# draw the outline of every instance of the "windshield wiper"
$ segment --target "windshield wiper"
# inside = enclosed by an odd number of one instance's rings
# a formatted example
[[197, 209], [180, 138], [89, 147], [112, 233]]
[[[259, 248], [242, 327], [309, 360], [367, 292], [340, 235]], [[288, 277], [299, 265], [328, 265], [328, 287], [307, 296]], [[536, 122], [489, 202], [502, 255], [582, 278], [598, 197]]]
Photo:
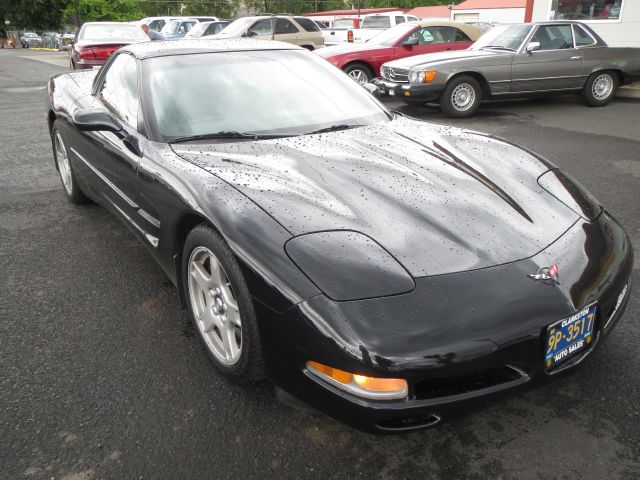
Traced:
[[515, 52], [516, 51], [515, 49], [499, 45], [487, 45], [480, 48], [482, 48], [482, 49], [486, 48], [493, 49], [497, 49], [511, 51]]
[[251, 139], [255, 140], [264, 139], [281, 138], [291, 135], [273, 134], [258, 134], [249, 132], [229, 131], [221, 131], [219, 132], [204, 134], [176, 137], [168, 141], [168, 143], [177, 143], [191, 141], [213, 139], [238, 138], [239, 139]]
[[305, 135], [317, 134], [337, 131], [350, 129], [355, 127], [362, 126], [361, 124], [338, 124], [334, 125], [313, 131], [307, 132], [306, 131]]

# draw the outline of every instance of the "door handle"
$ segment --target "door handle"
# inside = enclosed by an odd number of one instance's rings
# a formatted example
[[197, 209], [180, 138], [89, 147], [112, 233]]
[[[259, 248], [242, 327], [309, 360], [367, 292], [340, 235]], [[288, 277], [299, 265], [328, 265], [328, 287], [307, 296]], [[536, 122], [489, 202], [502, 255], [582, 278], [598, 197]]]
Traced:
[[580, 60], [583, 58], [580, 56], [574, 56], [570, 57], [570, 60]]

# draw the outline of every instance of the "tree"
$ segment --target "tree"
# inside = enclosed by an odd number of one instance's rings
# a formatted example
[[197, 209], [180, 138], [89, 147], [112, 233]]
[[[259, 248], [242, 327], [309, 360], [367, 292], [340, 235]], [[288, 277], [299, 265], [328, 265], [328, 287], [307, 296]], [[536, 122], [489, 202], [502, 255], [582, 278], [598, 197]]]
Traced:
[[[141, 2], [134, 0], [77, 0], [78, 12], [82, 23], [90, 21], [133, 21], [142, 18], [144, 14], [139, 7]], [[76, 23], [74, 7], [73, 2], [69, 2], [64, 10], [63, 15], [65, 19], [69, 19], [71, 23]]]
[[11, 0], [0, 0], [0, 19], [3, 23], [2, 28], [6, 20], [10, 21], [11, 25], [15, 27], [27, 27], [35, 29], [55, 29], [59, 28], [62, 22], [62, 13], [70, 0], [23, 0], [19, 1]]

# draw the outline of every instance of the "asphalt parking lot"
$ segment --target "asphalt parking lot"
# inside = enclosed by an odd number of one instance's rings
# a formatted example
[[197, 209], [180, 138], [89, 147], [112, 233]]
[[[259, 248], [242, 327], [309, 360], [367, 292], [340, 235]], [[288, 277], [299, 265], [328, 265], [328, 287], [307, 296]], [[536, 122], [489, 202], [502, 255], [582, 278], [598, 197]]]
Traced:
[[[121, 223], [97, 205], [76, 207], [67, 202], [53, 165], [50, 142], [43, 116], [47, 78], [65, 70], [68, 60], [65, 54], [0, 49], [0, 440], [0, 478], [87, 480], [110, 478], [201, 478], [552, 479], [631, 479], [640, 477], [640, 295], [634, 293], [624, 318], [607, 340], [570, 376], [529, 389], [453, 418], [436, 429], [398, 436], [376, 436], [360, 433], [325, 417], [280, 405], [268, 383], [243, 387], [229, 383], [214, 371], [178, 304], [175, 290], [145, 249]], [[390, 107], [428, 121], [462, 126], [503, 136], [542, 153], [577, 178], [600, 199], [629, 232], [636, 247], [640, 244], [640, 101], [617, 100], [604, 109], [589, 109], [575, 97], [484, 104], [475, 118], [462, 121], [446, 120], [437, 109], [387, 102]], [[636, 254], [633, 283], [640, 282], [640, 252]]]

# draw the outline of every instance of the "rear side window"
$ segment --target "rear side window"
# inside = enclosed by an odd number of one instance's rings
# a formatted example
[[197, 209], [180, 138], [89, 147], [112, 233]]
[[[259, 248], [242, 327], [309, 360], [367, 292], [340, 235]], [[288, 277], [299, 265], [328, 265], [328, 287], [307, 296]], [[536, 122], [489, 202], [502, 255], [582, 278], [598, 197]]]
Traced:
[[302, 17], [294, 17], [294, 19], [302, 28], [308, 32], [316, 32], [320, 31], [320, 29], [316, 23], [309, 19]]
[[573, 30], [574, 28], [576, 46], [582, 46], [593, 45], [595, 42], [593, 38], [581, 27], [577, 25], [573, 25]]
[[124, 53], [117, 55], [110, 64], [107, 71], [102, 79], [98, 94], [100, 99], [113, 115], [131, 127], [137, 130], [138, 93], [137, 63], [131, 55]]
[[288, 19], [278, 18], [276, 22], [275, 30], [275, 34], [289, 34], [298, 33], [299, 31]]
[[458, 42], [470, 42], [471, 40], [464, 32], [456, 28], [455, 31], [455, 41]]
[[405, 22], [405, 18], [402, 16], [396, 16], [395, 18], [396, 24], [400, 24]]

